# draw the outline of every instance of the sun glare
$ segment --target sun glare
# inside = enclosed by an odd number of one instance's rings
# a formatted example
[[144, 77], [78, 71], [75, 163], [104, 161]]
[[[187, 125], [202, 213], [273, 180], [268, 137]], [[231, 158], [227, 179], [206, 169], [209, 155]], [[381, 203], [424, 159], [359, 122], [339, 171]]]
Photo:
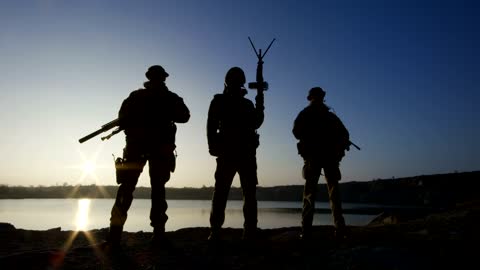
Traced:
[[84, 231], [86, 228], [88, 224], [90, 206], [91, 200], [89, 199], [80, 199], [78, 202], [78, 206], [75, 224], [77, 229], [77, 231]]
[[85, 180], [91, 180], [91, 179], [95, 180], [95, 183], [98, 182], [98, 178], [96, 174], [98, 169], [111, 168], [111, 166], [107, 166], [98, 164], [97, 159], [103, 147], [99, 147], [92, 155], [88, 156], [78, 147], [78, 151], [82, 160], [78, 165], [71, 165], [67, 167], [72, 169], [79, 170], [81, 174], [77, 182], [83, 184]]
[[90, 175], [94, 174], [96, 167], [95, 163], [92, 161], [85, 161], [85, 163], [83, 165], [83, 171], [85, 174]]

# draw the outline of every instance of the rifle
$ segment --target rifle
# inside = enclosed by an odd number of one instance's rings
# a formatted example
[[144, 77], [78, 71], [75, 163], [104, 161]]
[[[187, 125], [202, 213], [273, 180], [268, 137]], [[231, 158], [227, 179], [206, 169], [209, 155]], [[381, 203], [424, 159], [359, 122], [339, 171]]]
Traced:
[[349, 145], [351, 145], [355, 147], [356, 149], [360, 151], [361, 150], [359, 146], [358, 146], [354, 143], [351, 141], [349, 141]]
[[112, 131], [109, 135], [102, 137], [101, 138], [102, 141], [106, 139], [109, 139], [114, 135], [120, 132], [122, 129], [118, 127], [119, 125], [119, 118], [116, 119], [111, 121], [105, 124], [99, 129], [79, 139], [79, 142], [82, 143], [96, 136], [113, 128], [117, 127], [116, 129]]
[[253, 49], [258, 59], [257, 65], [256, 76], [256, 82], [251, 82], [248, 84], [248, 88], [253, 89], [257, 89], [257, 91], [266, 91], [268, 88], [268, 84], [263, 78], [263, 59], [266, 54], [275, 40], [275, 38], [271, 41], [270, 45], [269, 45], [266, 50], [262, 55], [262, 51], [263, 50], [259, 49], [258, 53], [250, 37], [248, 37], [248, 38]]

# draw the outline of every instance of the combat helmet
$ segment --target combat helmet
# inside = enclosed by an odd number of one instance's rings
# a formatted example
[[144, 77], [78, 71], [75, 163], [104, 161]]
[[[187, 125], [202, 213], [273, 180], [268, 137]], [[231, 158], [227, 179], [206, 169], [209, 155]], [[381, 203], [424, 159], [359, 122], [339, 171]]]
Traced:
[[226, 74], [225, 79], [225, 86], [231, 88], [243, 88], [245, 83], [246, 83], [246, 78], [244, 73], [242, 69], [238, 67], [231, 67]]
[[146, 76], [148, 80], [152, 81], [153, 80], [165, 80], [169, 75], [162, 66], [158, 65], [154, 65], [150, 67], [149, 67], [145, 75]]
[[311, 101], [315, 99], [315, 100], [319, 100], [323, 101], [324, 98], [326, 93], [321, 87], [314, 87], [309, 90], [309, 93], [307, 97], [308, 100]]

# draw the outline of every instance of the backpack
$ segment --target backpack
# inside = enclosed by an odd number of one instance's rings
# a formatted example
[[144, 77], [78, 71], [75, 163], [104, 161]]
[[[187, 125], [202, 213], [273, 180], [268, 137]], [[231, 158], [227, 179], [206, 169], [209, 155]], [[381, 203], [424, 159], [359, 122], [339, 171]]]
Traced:
[[300, 141], [297, 145], [298, 153], [304, 158], [319, 158], [327, 160], [333, 160], [340, 161], [345, 154], [345, 149], [347, 149], [349, 145], [349, 133], [339, 118], [332, 112], [325, 110], [319, 114], [309, 107], [304, 113], [302, 124], [303, 128], [300, 137]]

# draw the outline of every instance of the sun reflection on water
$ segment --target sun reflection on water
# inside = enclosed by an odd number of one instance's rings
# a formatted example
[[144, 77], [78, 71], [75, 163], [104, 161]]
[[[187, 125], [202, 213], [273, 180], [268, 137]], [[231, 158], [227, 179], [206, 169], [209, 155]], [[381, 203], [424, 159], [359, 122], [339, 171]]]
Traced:
[[91, 199], [81, 199], [79, 200], [78, 201], [78, 206], [75, 223], [77, 232], [78, 231], [85, 231], [87, 227], [89, 219], [89, 215]]

